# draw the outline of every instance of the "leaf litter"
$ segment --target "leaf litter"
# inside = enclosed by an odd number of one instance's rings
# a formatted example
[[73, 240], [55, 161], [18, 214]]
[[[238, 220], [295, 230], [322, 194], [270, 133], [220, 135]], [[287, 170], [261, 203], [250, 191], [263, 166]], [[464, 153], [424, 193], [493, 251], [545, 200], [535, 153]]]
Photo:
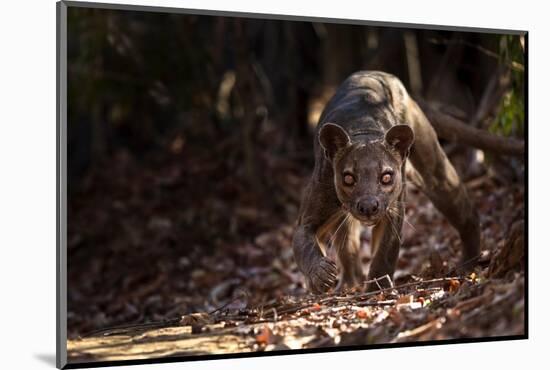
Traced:
[[[123, 181], [109, 173], [107, 168], [89, 175], [79, 195], [70, 204], [71, 220], [69, 227], [68, 354], [71, 362], [280, 350], [516, 335], [524, 334], [525, 304], [523, 225], [524, 185], [495, 183], [487, 174], [484, 181], [477, 180], [470, 192], [480, 212], [483, 244], [481, 258], [475, 272], [467, 276], [458, 275], [460, 242], [457, 234], [421, 192], [412, 187], [408, 196], [402, 246], [393, 288], [366, 294], [358, 287], [339, 294], [332, 292], [315, 296], [306, 292], [304, 280], [293, 259], [291, 242], [298, 198], [290, 199], [286, 194], [302, 187], [308, 176], [307, 171], [288, 162], [266, 161], [267, 170], [274, 174], [272, 185], [285, 190], [272, 196], [284, 198], [287, 205], [281, 209], [279, 201], [259, 208], [257, 198], [231, 177], [204, 186], [220, 196], [207, 198], [193, 195], [201, 186], [188, 179], [191, 172], [214, 177], [217, 168], [184, 167], [175, 160], [151, 169], [138, 171], [129, 159], [123, 156], [115, 162], [127, 176]], [[370, 235], [366, 230], [362, 236], [361, 260], [368, 272]], [[192, 198], [196, 203], [191, 206], [182, 200]]]

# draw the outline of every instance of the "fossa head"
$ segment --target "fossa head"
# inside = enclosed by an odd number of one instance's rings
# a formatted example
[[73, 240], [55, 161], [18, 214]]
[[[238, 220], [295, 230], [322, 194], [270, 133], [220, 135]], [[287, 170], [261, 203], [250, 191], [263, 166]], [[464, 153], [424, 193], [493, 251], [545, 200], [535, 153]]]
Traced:
[[363, 224], [371, 226], [378, 223], [398, 200], [403, 188], [402, 167], [407, 158], [411, 146], [414, 140], [414, 133], [408, 125], [396, 125], [389, 129], [382, 138], [371, 141], [364, 141], [352, 142], [348, 134], [341, 126], [331, 123], [325, 123], [319, 132], [319, 140], [327, 158], [332, 164], [334, 175], [334, 183], [337, 195], [342, 207]]

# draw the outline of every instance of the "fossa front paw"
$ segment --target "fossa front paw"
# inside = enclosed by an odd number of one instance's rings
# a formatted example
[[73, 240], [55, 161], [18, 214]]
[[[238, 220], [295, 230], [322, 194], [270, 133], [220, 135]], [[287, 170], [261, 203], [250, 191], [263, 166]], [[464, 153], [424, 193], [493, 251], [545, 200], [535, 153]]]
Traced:
[[307, 284], [310, 291], [315, 294], [320, 294], [326, 292], [335, 286], [337, 277], [337, 271], [336, 264], [332, 261], [324, 257], [323, 257], [314, 265], [313, 265], [309, 273], [307, 274], [306, 279]]

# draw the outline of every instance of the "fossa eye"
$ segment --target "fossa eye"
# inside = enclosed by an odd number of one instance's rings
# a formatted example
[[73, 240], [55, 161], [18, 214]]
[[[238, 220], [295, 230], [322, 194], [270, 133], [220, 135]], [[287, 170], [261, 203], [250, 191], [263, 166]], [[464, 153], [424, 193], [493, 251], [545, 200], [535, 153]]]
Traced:
[[343, 181], [345, 185], [351, 186], [355, 184], [355, 180], [354, 176], [348, 173], [349, 174], [344, 174]]
[[388, 172], [386, 172], [381, 176], [380, 181], [383, 185], [390, 185], [393, 181], [393, 177], [392, 173]]

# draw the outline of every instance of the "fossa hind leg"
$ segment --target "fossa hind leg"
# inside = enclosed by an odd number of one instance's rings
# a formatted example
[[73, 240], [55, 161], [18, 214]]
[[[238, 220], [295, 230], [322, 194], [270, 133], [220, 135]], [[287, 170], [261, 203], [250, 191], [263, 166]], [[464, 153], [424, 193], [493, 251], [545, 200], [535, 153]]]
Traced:
[[468, 196], [466, 189], [446, 155], [439, 144], [435, 131], [423, 113], [414, 101], [410, 100], [408, 112], [408, 119], [415, 132], [415, 143], [411, 149], [410, 160], [413, 165], [422, 178], [422, 189], [436, 207], [449, 221], [459, 233], [461, 238], [463, 247], [462, 266], [464, 270], [468, 270], [474, 265], [479, 254], [480, 242], [480, 234], [479, 217]]

